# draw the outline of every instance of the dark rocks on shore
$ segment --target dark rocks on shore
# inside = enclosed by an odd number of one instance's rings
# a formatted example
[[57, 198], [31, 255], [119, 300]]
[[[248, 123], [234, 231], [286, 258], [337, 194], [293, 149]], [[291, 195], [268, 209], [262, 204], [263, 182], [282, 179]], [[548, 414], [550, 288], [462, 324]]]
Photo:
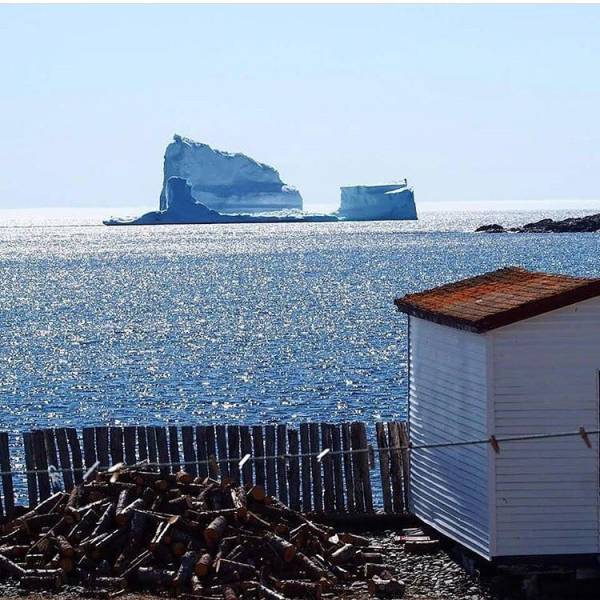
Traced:
[[484, 225], [477, 228], [475, 232], [496, 233], [512, 232], [525, 233], [562, 233], [569, 232], [573, 233], [584, 232], [593, 232], [600, 231], [600, 213], [582, 217], [575, 217], [557, 221], [549, 218], [526, 224], [520, 227], [506, 228], [497, 224]]

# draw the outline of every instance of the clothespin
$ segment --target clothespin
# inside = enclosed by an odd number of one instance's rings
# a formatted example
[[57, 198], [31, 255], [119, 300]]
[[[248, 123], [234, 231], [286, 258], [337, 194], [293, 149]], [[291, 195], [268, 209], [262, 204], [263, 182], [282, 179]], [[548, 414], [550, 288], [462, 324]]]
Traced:
[[499, 453], [500, 451], [499, 443], [494, 435], [491, 435], [489, 439], [489, 441], [495, 453]]
[[318, 454], [316, 458], [317, 458], [317, 462], [319, 462], [320, 463], [324, 457], [328, 455], [330, 452], [330, 448], [326, 448]]
[[52, 493], [57, 493], [55, 492], [61, 491], [61, 478], [59, 473], [55, 466], [49, 464], [48, 469], [49, 479], [50, 481]]
[[251, 455], [249, 454], [245, 454], [241, 460], [239, 461], [238, 466], [240, 468], [242, 468], [247, 461], [251, 458]]
[[579, 432], [584, 441], [588, 448], [591, 448], [592, 446], [589, 436], [584, 427], [583, 426], [579, 428]]
[[88, 482], [95, 473], [98, 468], [101, 462], [97, 461], [84, 473], [82, 479], [84, 483]]
[[369, 469], [372, 470], [375, 468], [375, 458], [373, 446], [369, 444], [368, 447], [368, 451]]

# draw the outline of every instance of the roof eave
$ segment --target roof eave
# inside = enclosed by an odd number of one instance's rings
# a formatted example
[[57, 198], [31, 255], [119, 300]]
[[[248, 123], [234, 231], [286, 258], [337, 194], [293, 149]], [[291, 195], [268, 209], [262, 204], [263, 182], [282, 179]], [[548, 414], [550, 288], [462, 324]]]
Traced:
[[430, 321], [447, 326], [480, 334], [571, 305], [589, 299], [600, 296], [600, 279], [586, 285], [563, 293], [531, 302], [521, 306], [498, 313], [475, 321], [462, 319], [438, 312], [425, 310], [399, 298], [394, 301], [399, 311]]
[[468, 331], [476, 333], [483, 333], [477, 325], [473, 322], [468, 320], [464, 320], [439, 313], [430, 311], [426, 311], [408, 303], [403, 302], [401, 298], [394, 301], [399, 311], [418, 318], [454, 328]]

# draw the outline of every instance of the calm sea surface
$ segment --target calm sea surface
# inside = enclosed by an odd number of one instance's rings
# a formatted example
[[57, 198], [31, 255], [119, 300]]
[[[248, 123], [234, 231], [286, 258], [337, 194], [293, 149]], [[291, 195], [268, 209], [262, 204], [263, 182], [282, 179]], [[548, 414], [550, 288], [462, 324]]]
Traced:
[[13, 219], [0, 228], [0, 428], [14, 433], [34, 426], [224, 422], [290, 422], [302, 420], [386, 419], [403, 415], [406, 395], [406, 319], [395, 311], [394, 297], [509, 264], [583, 275], [600, 275], [599, 234], [529, 235], [483, 235], [468, 232], [486, 222], [521, 223], [544, 216], [566, 216], [564, 212], [550, 211], [543, 213], [443, 213], [424, 215], [418, 223], [397, 222], [145, 227], [113, 228], [88, 225], [57, 226]]

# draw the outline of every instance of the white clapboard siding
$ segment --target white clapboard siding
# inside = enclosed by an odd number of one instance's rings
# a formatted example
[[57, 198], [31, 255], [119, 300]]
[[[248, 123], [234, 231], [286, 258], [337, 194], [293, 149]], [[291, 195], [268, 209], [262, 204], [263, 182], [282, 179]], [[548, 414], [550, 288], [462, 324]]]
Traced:
[[[600, 300], [596, 298], [538, 316], [489, 332], [492, 381], [493, 429], [497, 437], [537, 433], [599, 428]], [[593, 448], [589, 449], [580, 437], [502, 443], [500, 452], [495, 458], [495, 499], [493, 506], [496, 535], [492, 552], [496, 556], [592, 553], [599, 553], [599, 461], [598, 438], [593, 436]]]
[[[410, 388], [409, 392], [410, 432], [412, 444], [419, 445], [487, 437], [487, 366], [485, 337], [443, 326], [410, 316]], [[413, 512], [420, 518], [445, 534], [486, 557], [490, 556], [490, 522], [488, 484], [489, 461], [488, 448], [484, 446], [414, 450], [411, 457], [411, 504]]]

